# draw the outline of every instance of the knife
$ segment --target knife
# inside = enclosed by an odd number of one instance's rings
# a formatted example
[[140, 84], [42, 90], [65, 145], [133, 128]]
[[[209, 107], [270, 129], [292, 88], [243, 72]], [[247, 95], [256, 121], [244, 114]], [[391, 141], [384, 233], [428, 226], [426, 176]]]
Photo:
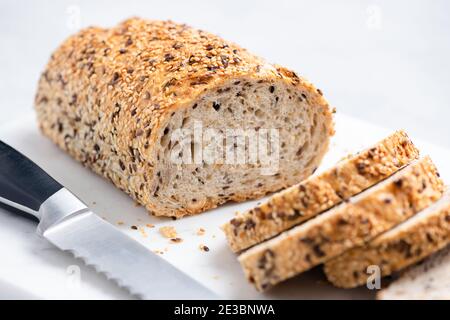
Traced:
[[114, 281], [121, 287], [125, 288], [132, 294], [143, 299], [217, 299], [216, 294], [209, 290], [193, 279], [164, 260], [136, 241], [127, 236], [91, 211], [84, 203], [50, 176], [42, 169], [22, 154], [0, 140], [0, 202], [20, 211], [31, 215], [38, 219], [37, 233], [46, 239], [61, 250], [71, 252], [74, 256], [83, 260], [86, 264], [95, 268], [97, 272], [105, 274], [107, 278]]

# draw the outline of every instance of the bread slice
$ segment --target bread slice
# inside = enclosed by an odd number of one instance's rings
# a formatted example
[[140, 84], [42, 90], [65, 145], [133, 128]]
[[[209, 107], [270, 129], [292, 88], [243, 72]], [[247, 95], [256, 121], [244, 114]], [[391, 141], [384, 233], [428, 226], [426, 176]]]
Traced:
[[155, 215], [177, 217], [199, 213], [229, 201], [240, 201], [257, 198], [292, 185], [306, 178], [315, 171], [328, 148], [330, 136], [334, 133], [332, 115], [333, 111], [319, 89], [295, 73], [282, 67], [270, 64], [236, 45], [210, 33], [168, 21], [152, 21], [134, 18], [108, 29], [94, 27], [83, 30], [66, 40], [54, 53], [40, 79], [35, 102], [39, 125], [43, 133], [69, 154], [89, 168], [108, 179]]
[[419, 152], [407, 135], [404, 131], [398, 131], [379, 142], [372, 147], [341, 161], [335, 166], [318, 175], [311, 177], [303, 182], [273, 196], [267, 201], [259, 206], [244, 213], [238, 215], [222, 227], [232, 250], [237, 252], [270, 238], [294, 226], [303, 222], [353, 196], [388, 177], [419, 156]]
[[369, 266], [379, 266], [381, 276], [386, 276], [403, 269], [419, 261], [450, 244], [450, 192], [446, 192], [442, 199], [398, 226], [379, 236], [365, 246], [352, 249], [325, 264], [324, 270], [329, 281], [339, 288], [351, 288], [366, 284], [369, 275], [367, 271]]
[[450, 300], [450, 246], [447, 247], [431, 256], [418, 265], [411, 268], [404, 273], [399, 279], [395, 281], [387, 288], [380, 291], [377, 295], [377, 299], [382, 300]]
[[412, 163], [384, 181], [358, 195], [346, 202], [274, 238], [256, 246], [243, 253], [239, 258], [241, 264], [248, 279], [261, 291], [271, 286], [329, 260], [356, 246], [361, 245], [412, 216], [440, 198], [443, 192], [443, 183], [434, 165], [428, 156]]

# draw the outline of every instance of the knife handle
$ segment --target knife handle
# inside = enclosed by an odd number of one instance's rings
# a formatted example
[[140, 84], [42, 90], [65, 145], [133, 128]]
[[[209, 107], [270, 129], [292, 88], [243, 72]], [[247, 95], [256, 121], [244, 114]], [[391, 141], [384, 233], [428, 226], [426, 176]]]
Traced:
[[47, 199], [58, 191], [63, 188], [60, 184], [51, 177], [42, 169], [32, 161], [16, 150], [0, 140], [0, 202], [20, 210], [34, 215], [38, 212], [40, 207]]

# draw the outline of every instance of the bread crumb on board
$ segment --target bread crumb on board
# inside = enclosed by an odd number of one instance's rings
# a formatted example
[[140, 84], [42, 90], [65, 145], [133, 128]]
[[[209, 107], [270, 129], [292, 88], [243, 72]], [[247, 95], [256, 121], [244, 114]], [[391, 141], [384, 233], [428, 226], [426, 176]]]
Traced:
[[171, 226], [165, 226], [160, 228], [159, 227], [159, 231], [163, 237], [168, 238], [177, 238], [177, 233], [175, 228]]
[[178, 237], [176, 238], [172, 238], [169, 240], [173, 243], [179, 243], [183, 242], [183, 239]]
[[198, 236], [201, 236], [205, 234], [206, 230], [203, 228], [199, 228], [196, 233]]
[[117, 225], [121, 226], [119, 225], [124, 225], [124, 222], [123, 221], [119, 221], [118, 220]]
[[142, 227], [137, 228], [139, 229], [139, 231], [144, 238], [147, 238], [147, 234], [144, 228]]
[[205, 246], [207, 245], [200, 244], [199, 247], [200, 250], [206, 252], [210, 251], [209, 247]]
[[146, 223], [146, 227], [150, 228], [154, 228], [156, 226], [153, 224], [148, 223], [147, 225]]

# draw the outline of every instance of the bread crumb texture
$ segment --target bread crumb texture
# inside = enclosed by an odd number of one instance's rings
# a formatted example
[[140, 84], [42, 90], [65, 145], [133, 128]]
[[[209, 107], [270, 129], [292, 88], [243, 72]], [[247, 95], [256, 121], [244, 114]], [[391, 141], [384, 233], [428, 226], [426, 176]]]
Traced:
[[[270, 64], [235, 44], [207, 32], [169, 21], [153, 21], [133, 17], [109, 29], [94, 27], [87, 28], [68, 38], [52, 55], [39, 81], [35, 104], [39, 126], [43, 133], [85, 166], [108, 179], [154, 215], [180, 217], [205, 211], [228, 201], [240, 201], [261, 197], [268, 193], [282, 189], [304, 179], [316, 169], [328, 147], [330, 137], [334, 132], [332, 109], [319, 91], [309, 82], [295, 73], [280, 66]], [[200, 120], [208, 127], [247, 129], [246, 123], [256, 130], [265, 124], [280, 131], [280, 162], [278, 175], [260, 175], [260, 165], [225, 166], [221, 164], [173, 164], [170, 157], [177, 146], [169, 139], [174, 129], [192, 129], [195, 120]]]
[[236, 216], [222, 227], [232, 250], [237, 252], [270, 238], [301, 223], [355, 195], [388, 177], [415, 159], [419, 158], [419, 151], [404, 131], [397, 131], [371, 147], [357, 154], [347, 157], [333, 167], [273, 196], [265, 203]]
[[349, 201], [318, 216], [270, 240], [253, 247], [239, 256], [239, 260], [249, 281], [255, 285], [258, 290], [264, 290], [278, 283], [326, 262], [355, 247], [361, 246], [424, 209], [441, 198], [444, 191], [444, 185], [430, 157], [426, 157], [413, 163], [401, 171], [374, 187], [360, 194]]
[[450, 197], [448, 192], [445, 197], [435, 204], [401, 224], [376, 238], [366, 245], [349, 250], [342, 255], [326, 263], [323, 269], [329, 281], [339, 288], [353, 288], [365, 284], [371, 275], [367, 271], [370, 266], [378, 266], [382, 276], [387, 276], [408, 267], [447, 246], [450, 242]]

